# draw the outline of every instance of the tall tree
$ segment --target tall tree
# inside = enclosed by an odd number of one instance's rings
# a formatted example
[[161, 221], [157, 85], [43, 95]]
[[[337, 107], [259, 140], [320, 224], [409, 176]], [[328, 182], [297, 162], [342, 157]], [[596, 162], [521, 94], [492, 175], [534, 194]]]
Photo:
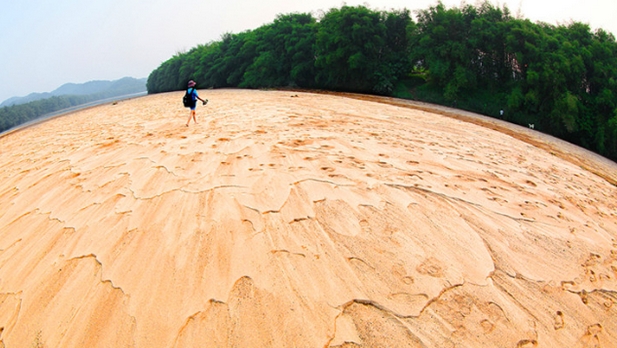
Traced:
[[[386, 93], [390, 91], [392, 86], [401, 70], [405, 70], [400, 64], [408, 59], [407, 55], [397, 56], [394, 52], [406, 52], [409, 41], [407, 37], [407, 28], [412, 22], [407, 11], [403, 11], [390, 17], [383, 13], [371, 10], [363, 6], [353, 7], [344, 6], [340, 9], [332, 9], [321, 19], [318, 30], [315, 49], [317, 73], [317, 82], [324, 87], [339, 90]], [[409, 65], [406, 70], [412, 70]]]
[[461, 9], [455, 8], [447, 9], [440, 1], [436, 6], [431, 7], [418, 13], [418, 30], [421, 38], [415, 48], [416, 55], [424, 67], [429, 70], [431, 82], [444, 89], [444, 95], [447, 100], [456, 100], [460, 95], [462, 91], [474, 89], [477, 85], [477, 77], [474, 73], [472, 62], [477, 59], [477, 52], [470, 45], [472, 23], [478, 16], [475, 8], [469, 5]]
[[257, 38], [257, 55], [253, 62], [246, 70], [241, 87], [254, 87], [299, 86], [308, 86], [312, 85], [314, 60], [312, 48], [315, 40], [315, 19], [309, 14], [292, 14], [288, 15], [279, 15], [274, 22], [255, 31]]
[[[468, 110], [499, 116], [499, 109], [506, 109], [504, 118], [520, 124], [534, 123], [538, 129], [617, 159], [617, 46], [614, 36], [602, 30], [592, 32], [588, 25], [574, 22], [558, 26], [512, 18], [507, 7], [499, 8], [485, 1], [474, 6], [464, 5], [459, 8], [446, 8], [441, 2], [417, 13], [418, 24], [413, 22], [407, 10], [380, 12], [362, 6], [331, 9], [316, 21], [310, 14], [279, 15], [274, 22], [253, 30], [235, 34], [224, 34], [221, 40], [197, 47], [188, 52], [175, 55], [150, 74], [147, 85], [149, 93], [184, 89], [187, 79], [196, 78], [202, 87], [247, 87], [251, 88], [293, 86], [382, 94], [391, 94], [396, 85], [412, 71], [421, 71], [425, 84], [417, 88], [425, 100], [455, 105]], [[22, 110], [21, 116], [37, 111], [31, 108]]]

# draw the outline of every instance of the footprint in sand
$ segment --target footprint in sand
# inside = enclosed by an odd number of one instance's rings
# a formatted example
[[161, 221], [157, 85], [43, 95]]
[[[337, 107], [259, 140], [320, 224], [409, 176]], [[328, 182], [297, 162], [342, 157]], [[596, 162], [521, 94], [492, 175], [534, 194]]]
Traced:
[[583, 347], [601, 347], [600, 342], [598, 335], [602, 332], [603, 328], [601, 324], [597, 323], [592, 325], [588, 326], [584, 336], [582, 337], [581, 342], [583, 345]]
[[495, 326], [490, 320], [486, 319], [485, 319], [481, 321], [480, 324], [485, 334], [487, 334], [495, 330]]
[[432, 257], [430, 257], [420, 264], [416, 269], [419, 273], [424, 275], [428, 275], [432, 277], [440, 278], [444, 276], [445, 265], [444, 267], [440, 261]]
[[554, 317], [554, 329], [557, 330], [562, 329], [565, 325], [563, 314], [561, 311], [557, 311]]
[[523, 339], [518, 342], [516, 347], [519, 348], [528, 348], [537, 347], [538, 343], [536, 340], [532, 339]]
[[402, 278], [402, 282], [407, 285], [410, 285], [414, 284], [415, 281], [413, 277], [410, 276], [406, 276]]
[[370, 226], [370, 225], [367, 220], [363, 219], [364, 220], [359, 221], [360, 226], [363, 232], [364, 233], [369, 234], [373, 231], [372, 230]]
[[579, 293], [582, 302], [585, 304], [588, 304], [588, 297], [587, 292], [583, 289], [582, 291], [581, 289], [580, 295]]

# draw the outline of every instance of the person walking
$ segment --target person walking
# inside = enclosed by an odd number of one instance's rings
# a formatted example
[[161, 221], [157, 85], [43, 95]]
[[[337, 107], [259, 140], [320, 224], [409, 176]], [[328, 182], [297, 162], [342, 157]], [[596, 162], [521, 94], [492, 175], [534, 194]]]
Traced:
[[197, 100], [198, 100], [202, 101], [203, 105], [207, 105], [207, 100], [201, 99], [198, 95], [196, 88], [195, 90], [196, 82], [192, 80], [191, 79], [188, 83], [188, 85], [187, 94], [190, 95], [192, 102], [189, 107], [190, 109], [190, 113], [186, 125], [188, 128], [191, 118], [192, 118], [197, 125], [196, 114], [196, 104]]

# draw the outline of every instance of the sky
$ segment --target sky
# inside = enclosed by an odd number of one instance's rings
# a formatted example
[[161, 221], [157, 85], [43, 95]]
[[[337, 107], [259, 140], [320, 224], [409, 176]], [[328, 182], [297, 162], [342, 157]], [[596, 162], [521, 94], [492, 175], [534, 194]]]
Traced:
[[[318, 18], [319, 14], [344, 5], [352, 6], [363, 5], [375, 10], [409, 9], [412, 13], [437, 4], [437, 0], [375, 0], [353, 1], [327, 0], [202, 0], [183, 2], [172, 0], [100, 0], [96, 1], [72, 0], [0, 0], [0, 102], [12, 97], [51, 91], [66, 83], [82, 83], [94, 80], [114, 80], [126, 77], [145, 78], [162, 63], [178, 53], [187, 51], [198, 45], [220, 40], [223, 33], [237, 33], [273, 22], [278, 14], [301, 13], [312, 13]], [[617, 0], [502, 0], [490, 2], [498, 6], [507, 5], [514, 17], [518, 14], [534, 22], [540, 21], [552, 24], [568, 24], [571, 20], [588, 24], [592, 30], [601, 28], [617, 36]], [[461, 6], [461, 0], [441, 0], [446, 7]], [[472, 5], [476, 1], [466, 1]]]

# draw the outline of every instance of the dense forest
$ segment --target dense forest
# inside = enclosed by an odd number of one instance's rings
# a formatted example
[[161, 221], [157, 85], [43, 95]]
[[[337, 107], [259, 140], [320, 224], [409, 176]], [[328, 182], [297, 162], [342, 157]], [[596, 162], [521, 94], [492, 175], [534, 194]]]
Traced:
[[601, 29], [592, 31], [588, 25], [576, 22], [560, 25], [534, 23], [526, 19], [513, 17], [506, 7], [501, 8], [485, 3], [448, 8], [441, 4], [417, 12], [414, 20], [408, 10], [377, 11], [363, 6], [330, 9], [317, 18], [310, 14], [280, 14], [273, 22], [253, 30], [236, 34], [226, 33], [217, 41], [198, 46], [185, 53], [179, 53], [161, 64], [149, 77], [147, 83], [148, 93], [155, 93], [185, 89], [188, 79], [196, 79], [199, 88], [241, 87], [246, 88], [296, 87], [388, 95], [452, 106], [507, 120], [521, 125], [534, 124], [536, 129], [589, 149], [617, 161], [617, 44], [613, 35]]
[[87, 103], [93, 100], [88, 96], [72, 95], [70, 96], [56, 96], [19, 105], [7, 106], [0, 108], [0, 133], [20, 125], [39, 118], [44, 115], [75, 106]]
[[5, 102], [16, 103], [18, 104], [0, 107], [0, 133], [30, 121], [35, 120], [45, 115], [73, 107], [105, 99], [143, 92], [145, 91], [145, 79], [136, 79], [127, 77], [114, 81], [92, 81], [82, 84], [66, 84], [55, 90], [50, 93], [34, 93], [26, 97], [18, 98], [11, 98]]

